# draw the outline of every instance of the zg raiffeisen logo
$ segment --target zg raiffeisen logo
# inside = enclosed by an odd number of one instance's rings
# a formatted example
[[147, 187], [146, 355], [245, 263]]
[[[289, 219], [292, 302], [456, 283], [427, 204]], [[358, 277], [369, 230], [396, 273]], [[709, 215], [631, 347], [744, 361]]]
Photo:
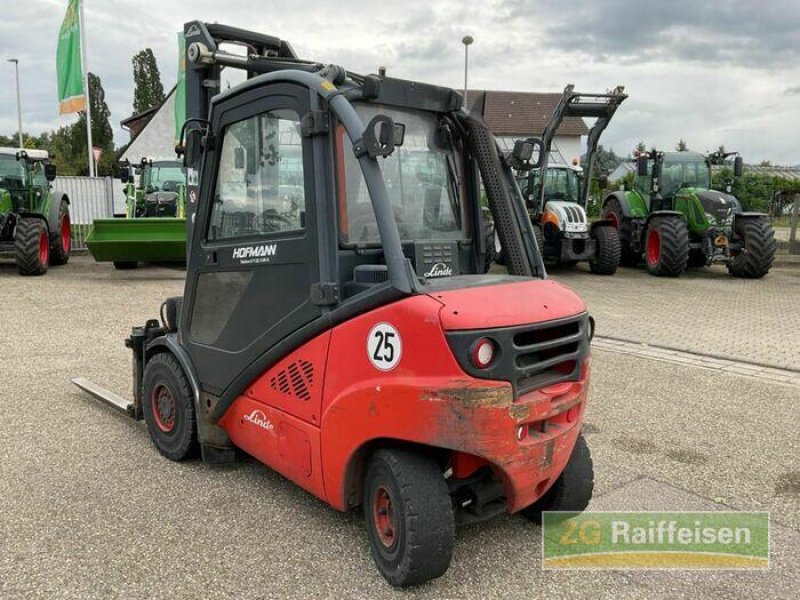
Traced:
[[543, 516], [543, 569], [769, 569], [769, 514], [764, 512], [695, 512], [689, 513], [617, 512], [589, 512], [581, 513], [545, 512]]

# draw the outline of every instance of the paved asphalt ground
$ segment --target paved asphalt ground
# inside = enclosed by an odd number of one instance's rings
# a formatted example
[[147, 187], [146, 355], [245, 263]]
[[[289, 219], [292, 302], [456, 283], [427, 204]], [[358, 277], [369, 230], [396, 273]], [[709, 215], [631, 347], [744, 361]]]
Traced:
[[[593, 509], [770, 510], [772, 517], [771, 570], [758, 572], [541, 571], [539, 529], [520, 518], [502, 518], [459, 530], [452, 568], [443, 578], [409, 592], [390, 589], [373, 567], [360, 514], [339, 514], [253, 460], [221, 468], [194, 462], [174, 464], [158, 456], [143, 426], [107, 409], [70, 386], [70, 377], [83, 376], [119, 393], [129, 395], [131, 359], [122, 342], [130, 327], [156, 315], [162, 298], [181, 293], [183, 272], [154, 266], [123, 273], [81, 257], [41, 278], [19, 278], [12, 263], [0, 263], [0, 503], [0, 598], [353, 598], [412, 597], [437, 598], [796, 598], [800, 589], [800, 387], [601, 349], [594, 352], [592, 398], [585, 429], [597, 470]], [[763, 281], [741, 283], [714, 269], [706, 279], [692, 275], [677, 281], [658, 280], [628, 269], [611, 278], [593, 277], [581, 269], [552, 273], [585, 295], [603, 336], [616, 335], [690, 350], [734, 353], [742, 360], [765, 361], [798, 369], [797, 300], [800, 296], [800, 267], [778, 268]]]

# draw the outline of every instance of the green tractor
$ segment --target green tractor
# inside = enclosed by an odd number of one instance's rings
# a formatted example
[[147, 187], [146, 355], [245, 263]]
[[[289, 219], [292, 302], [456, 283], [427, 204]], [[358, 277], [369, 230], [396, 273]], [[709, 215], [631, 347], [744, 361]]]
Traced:
[[[586, 213], [589, 190], [596, 159], [596, 152], [600, 137], [621, 104], [627, 97], [621, 85], [607, 93], [583, 93], [574, 91], [574, 85], [567, 85], [542, 136], [544, 159], [542, 167], [519, 175], [518, 180], [543, 258], [549, 263], [571, 266], [580, 261], [588, 261], [592, 273], [609, 276], [616, 272], [620, 259], [620, 244], [618, 233], [608, 220], [600, 220], [590, 223]], [[597, 119], [588, 134], [586, 158], [587, 168], [585, 173], [577, 164], [548, 164], [553, 140], [563, 120], [568, 117]]]
[[45, 150], [21, 150], [10, 148], [0, 148], [0, 251], [13, 251], [19, 273], [23, 275], [41, 275], [47, 272], [49, 266], [65, 265], [69, 260], [71, 247], [71, 226], [69, 208], [70, 201], [67, 195], [54, 189], [52, 183], [56, 176], [56, 168]]
[[97, 262], [112, 262], [117, 269], [134, 269], [141, 262], [179, 262], [185, 260], [186, 235], [185, 212], [186, 176], [181, 162], [173, 159], [153, 159], [143, 158], [136, 166], [127, 161], [120, 165], [118, 176], [125, 185], [126, 211], [120, 218], [95, 220], [85, 243]]
[[725, 164], [733, 155], [733, 177], [741, 177], [743, 170], [743, 159], [734, 152], [717, 152], [707, 155], [688, 151], [666, 152], [653, 150], [637, 155], [637, 175], [632, 189], [613, 192], [605, 199], [602, 208], [602, 217], [612, 222], [619, 231], [622, 245], [621, 262], [627, 266], [636, 266], [644, 259], [649, 273], [658, 276], [678, 277], [687, 267], [701, 267], [723, 262], [732, 276], [746, 278], [761, 278], [769, 272], [776, 249], [774, 232], [765, 213], [743, 212], [740, 202], [731, 193], [732, 181], [726, 182], [724, 192], [711, 189], [711, 166]]

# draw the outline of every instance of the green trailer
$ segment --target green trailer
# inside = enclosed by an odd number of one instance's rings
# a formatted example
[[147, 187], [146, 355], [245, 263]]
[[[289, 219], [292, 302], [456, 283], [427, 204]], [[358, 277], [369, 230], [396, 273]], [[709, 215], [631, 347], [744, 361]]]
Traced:
[[125, 214], [118, 218], [95, 220], [86, 241], [87, 247], [97, 262], [112, 262], [117, 269], [135, 269], [140, 262], [185, 262], [186, 235], [185, 214], [185, 171], [180, 161], [174, 160], [142, 159], [138, 165], [134, 166], [127, 162], [120, 166], [119, 177], [125, 185], [126, 207]]

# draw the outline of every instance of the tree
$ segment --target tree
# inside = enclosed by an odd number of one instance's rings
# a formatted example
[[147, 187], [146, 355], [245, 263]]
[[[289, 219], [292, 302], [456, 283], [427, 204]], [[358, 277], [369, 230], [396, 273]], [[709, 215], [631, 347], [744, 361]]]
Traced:
[[[101, 79], [90, 71], [88, 75], [89, 83], [89, 99], [91, 111], [92, 127], [92, 142], [94, 146], [103, 150], [98, 166], [98, 175], [113, 175], [114, 149], [113, 132], [110, 121], [111, 114], [105, 99], [105, 94]], [[78, 121], [68, 128], [69, 141], [64, 140], [63, 143], [72, 149], [71, 158], [72, 167], [78, 171], [74, 174], [84, 175], [88, 174], [88, 158], [86, 132], [86, 113], [81, 113]]]
[[151, 49], [145, 48], [132, 57], [134, 84], [133, 112], [137, 114], [144, 112], [160, 105], [165, 99], [164, 91], [155, 57]]
[[681, 138], [678, 142], [675, 148], [677, 151], [682, 152], [688, 151], [688, 148], [687, 144], [685, 140]]
[[[595, 153], [595, 174], [608, 174], [615, 170], [623, 161], [623, 159], [617, 156], [612, 149], [606, 150], [602, 144], [598, 144]], [[583, 155], [581, 158], [581, 165], [585, 170], [587, 167], [586, 160], [587, 156]]]

